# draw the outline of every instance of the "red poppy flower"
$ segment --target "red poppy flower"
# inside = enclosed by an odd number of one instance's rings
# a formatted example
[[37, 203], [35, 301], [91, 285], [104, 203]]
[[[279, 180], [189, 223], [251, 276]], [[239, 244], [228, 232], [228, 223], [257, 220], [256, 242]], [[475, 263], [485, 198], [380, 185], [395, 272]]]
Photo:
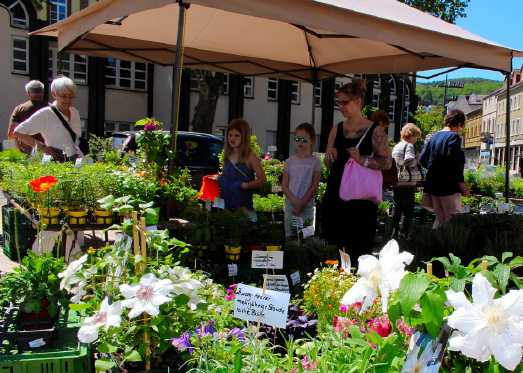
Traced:
[[44, 176], [37, 179], [35, 179], [29, 182], [29, 186], [33, 191], [38, 193], [42, 192], [46, 192], [50, 190], [58, 181], [54, 176]]

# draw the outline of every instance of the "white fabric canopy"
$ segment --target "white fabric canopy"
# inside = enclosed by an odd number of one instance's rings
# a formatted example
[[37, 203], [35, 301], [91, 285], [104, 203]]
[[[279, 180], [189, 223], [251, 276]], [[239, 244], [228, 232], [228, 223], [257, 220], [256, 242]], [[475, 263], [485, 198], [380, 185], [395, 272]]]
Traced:
[[[477, 67], [505, 71], [511, 71], [512, 57], [523, 56], [522, 52], [498, 45], [425, 13], [393, 0], [190, 0], [190, 6], [186, 13], [184, 48], [184, 63], [186, 67], [245, 74], [308, 80], [352, 73], [383, 73], [408, 72], [455, 66]], [[172, 0], [102, 0], [62, 21], [33, 33], [58, 37], [59, 47], [82, 54], [172, 65], [175, 56], [179, 5]]]

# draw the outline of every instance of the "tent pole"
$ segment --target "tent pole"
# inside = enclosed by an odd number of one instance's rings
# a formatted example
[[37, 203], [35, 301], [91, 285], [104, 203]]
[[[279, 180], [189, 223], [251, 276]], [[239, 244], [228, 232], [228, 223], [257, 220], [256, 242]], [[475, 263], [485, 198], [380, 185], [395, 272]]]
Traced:
[[177, 0], [179, 6], [178, 23], [176, 49], [175, 60], [173, 68], [171, 116], [171, 126], [170, 130], [171, 136], [171, 141], [168, 165], [168, 175], [172, 175], [175, 169], [176, 139], [178, 130], [180, 93], [181, 89], [181, 80], [183, 68], [183, 49], [185, 25], [185, 13], [190, 4], [184, 2], [184, 0]]
[[312, 108], [311, 123], [314, 128], [315, 128], [316, 105], [315, 104], [315, 89], [316, 85], [318, 82], [318, 72], [316, 68], [313, 68], [312, 73]]
[[505, 167], [506, 165], [505, 174], [505, 202], [508, 202], [509, 196], [509, 186], [510, 178], [509, 180], [510, 164], [510, 116], [511, 118], [510, 111], [511, 110], [510, 103], [510, 87], [511, 71], [506, 74], [506, 117], [505, 140]]

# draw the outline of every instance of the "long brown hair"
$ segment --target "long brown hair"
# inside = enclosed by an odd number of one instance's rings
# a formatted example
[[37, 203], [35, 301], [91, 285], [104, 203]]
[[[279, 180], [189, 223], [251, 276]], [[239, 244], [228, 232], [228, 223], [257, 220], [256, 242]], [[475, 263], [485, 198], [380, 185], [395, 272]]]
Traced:
[[228, 141], [228, 137], [229, 131], [234, 130], [238, 131], [241, 135], [240, 156], [239, 160], [243, 162], [246, 161], [252, 152], [251, 146], [250, 144], [251, 130], [248, 122], [243, 119], [233, 119], [230, 123], [226, 130], [224, 146], [224, 160], [228, 160], [232, 152], [231, 148]]
[[342, 93], [346, 95], [351, 99], [361, 99], [362, 106], [365, 100], [366, 86], [366, 81], [362, 79], [354, 79], [350, 82], [345, 84], [339, 88], [338, 88], [336, 93]]

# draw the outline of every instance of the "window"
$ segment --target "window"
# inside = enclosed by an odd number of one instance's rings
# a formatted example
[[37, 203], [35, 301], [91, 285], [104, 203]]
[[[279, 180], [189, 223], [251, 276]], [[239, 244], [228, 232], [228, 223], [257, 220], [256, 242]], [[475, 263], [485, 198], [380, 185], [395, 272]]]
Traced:
[[29, 18], [27, 10], [25, 6], [21, 0], [0, 0], [0, 4], [3, 4], [7, 8], [10, 13], [11, 22], [11, 26], [16, 27], [25, 28], [29, 28]]
[[381, 79], [379, 76], [373, 83], [373, 89], [372, 102], [372, 106], [377, 107], [379, 107], [380, 96], [381, 92]]
[[229, 75], [228, 73], [224, 73], [224, 78], [222, 88], [222, 90], [221, 94], [224, 95], [228, 95], [229, 93]]
[[274, 101], [278, 99], [278, 79], [269, 78], [267, 81], [267, 94], [268, 100], [273, 101]]
[[27, 74], [29, 70], [28, 68], [29, 64], [29, 60], [28, 39], [23, 37], [13, 37], [12, 42], [12, 56], [13, 60], [12, 69], [13, 72], [18, 73]]
[[316, 81], [313, 88], [314, 90], [314, 105], [317, 106], [321, 106], [322, 102], [321, 103], [322, 87], [322, 82], [320, 81]]
[[335, 93], [334, 97], [335, 103], [334, 102], [335, 108], [335, 109], [339, 110], [339, 105], [337, 103], [336, 98], [336, 94], [341, 87], [345, 84], [343, 81], [335, 80]]
[[391, 97], [389, 101], [388, 115], [391, 122], [394, 122], [395, 120], [395, 114], [396, 98]]
[[142, 90], [146, 90], [147, 86], [147, 66], [145, 63], [125, 61], [112, 58], [108, 58], [107, 61], [105, 71], [105, 82], [107, 86], [118, 88]]
[[49, 3], [49, 23], [54, 23], [66, 18], [67, 16], [67, 0], [49, 0], [48, 5]]
[[300, 105], [301, 97], [301, 83], [298, 81], [292, 81], [291, 84], [291, 101], [293, 104]]
[[405, 83], [404, 100], [404, 109], [403, 120], [404, 122], [408, 122], [409, 121], [410, 105], [410, 90], [409, 85]]
[[245, 76], [244, 79], [244, 97], [247, 98], [254, 98], [254, 77], [252, 76]]
[[48, 77], [50, 81], [60, 75], [67, 76], [79, 84], [87, 84], [87, 57], [82, 55], [70, 54], [62, 52], [58, 54], [55, 48], [49, 48], [48, 67]]

